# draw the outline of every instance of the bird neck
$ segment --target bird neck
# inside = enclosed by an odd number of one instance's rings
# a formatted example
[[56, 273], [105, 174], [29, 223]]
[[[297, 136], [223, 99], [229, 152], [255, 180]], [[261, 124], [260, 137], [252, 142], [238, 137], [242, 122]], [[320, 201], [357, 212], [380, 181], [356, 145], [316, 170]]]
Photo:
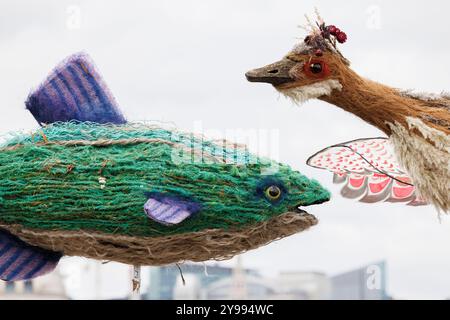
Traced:
[[390, 135], [391, 131], [388, 123], [398, 123], [406, 125], [406, 117], [419, 115], [422, 111], [421, 110], [420, 102], [408, 97], [402, 96], [398, 90], [373, 81], [362, 78], [350, 69], [348, 67], [339, 78], [342, 85], [342, 91], [335, 90], [331, 95], [321, 97], [320, 99], [335, 105], [343, 109], [356, 115], [365, 121], [378, 128], [388, 135]]

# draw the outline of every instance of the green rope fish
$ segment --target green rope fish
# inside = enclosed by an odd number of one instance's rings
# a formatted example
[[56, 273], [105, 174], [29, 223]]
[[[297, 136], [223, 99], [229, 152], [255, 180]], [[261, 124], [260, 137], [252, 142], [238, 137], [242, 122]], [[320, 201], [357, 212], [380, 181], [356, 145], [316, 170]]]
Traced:
[[[28, 107], [43, 126], [31, 134], [16, 134], [0, 146], [0, 278], [6, 280], [20, 280], [34, 277], [53, 270], [62, 255], [81, 256], [97, 259], [117, 261], [134, 265], [162, 265], [186, 260], [201, 261], [212, 259], [224, 259], [306, 229], [317, 223], [317, 219], [300, 208], [329, 200], [330, 195], [318, 182], [309, 179], [285, 165], [250, 154], [246, 148], [225, 142], [209, 141], [194, 135], [143, 124], [123, 123], [123, 117], [115, 106], [111, 121], [103, 123], [96, 118], [78, 110], [85, 118], [66, 113], [51, 124], [44, 124], [40, 98], [35, 93], [28, 99], [34, 99], [35, 109]], [[101, 82], [85, 55], [78, 59], [66, 61], [37, 92], [53, 82], [62, 84], [61, 75], [67, 66], [76, 63], [89, 66], [86, 76]], [[71, 91], [83, 84], [73, 83]], [[94, 104], [89, 110], [99, 110], [99, 106]], [[98, 97], [98, 90], [91, 90], [91, 94]], [[52, 104], [43, 98], [47, 109]], [[61, 93], [59, 99], [66, 97]]]

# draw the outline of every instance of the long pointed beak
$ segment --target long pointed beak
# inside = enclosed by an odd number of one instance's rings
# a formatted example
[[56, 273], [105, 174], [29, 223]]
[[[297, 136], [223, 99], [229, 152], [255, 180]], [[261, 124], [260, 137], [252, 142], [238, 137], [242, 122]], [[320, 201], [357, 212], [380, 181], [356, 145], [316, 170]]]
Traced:
[[248, 81], [253, 82], [269, 83], [275, 86], [294, 81], [294, 79], [289, 75], [289, 71], [296, 65], [296, 62], [285, 58], [277, 62], [268, 65], [264, 67], [248, 71], [245, 75]]

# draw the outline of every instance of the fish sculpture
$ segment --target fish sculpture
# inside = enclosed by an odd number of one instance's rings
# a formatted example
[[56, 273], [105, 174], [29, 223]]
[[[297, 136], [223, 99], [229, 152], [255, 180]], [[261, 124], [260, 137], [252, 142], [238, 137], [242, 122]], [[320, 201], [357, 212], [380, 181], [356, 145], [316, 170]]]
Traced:
[[330, 195], [317, 181], [309, 179], [288, 166], [252, 154], [244, 147], [224, 141], [209, 141], [199, 136], [144, 123], [131, 123], [126, 120], [91, 60], [86, 54], [76, 54], [63, 61], [27, 99], [26, 106], [41, 126], [33, 132], [11, 134], [0, 147], [0, 279], [10, 281], [30, 279], [53, 271], [62, 256], [81, 256], [100, 260], [115, 261], [133, 265], [163, 265], [185, 261], [199, 261], [228, 259], [235, 255], [307, 229], [317, 223], [317, 219], [305, 211], [304, 207], [329, 201]]

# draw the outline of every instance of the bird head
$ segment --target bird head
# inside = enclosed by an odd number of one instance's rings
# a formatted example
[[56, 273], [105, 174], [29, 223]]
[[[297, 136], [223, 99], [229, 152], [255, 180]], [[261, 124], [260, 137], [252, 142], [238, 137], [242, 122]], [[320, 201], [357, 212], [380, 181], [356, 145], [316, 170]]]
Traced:
[[246, 77], [248, 81], [253, 82], [270, 83], [277, 90], [297, 103], [300, 104], [307, 100], [331, 95], [335, 92], [342, 90], [343, 84], [346, 78], [345, 75], [349, 70], [349, 62], [340, 52], [337, 47], [337, 43], [344, 43], [347, 39], [347, 35], [338, 28], [332, 25], [327, 25], [318, 17], [318, 21], [315, 26], [309, 23], [309, 35], [299, 44], [298, 44], [281, 60], [263, 67], [251, 70], [246, 73]]

